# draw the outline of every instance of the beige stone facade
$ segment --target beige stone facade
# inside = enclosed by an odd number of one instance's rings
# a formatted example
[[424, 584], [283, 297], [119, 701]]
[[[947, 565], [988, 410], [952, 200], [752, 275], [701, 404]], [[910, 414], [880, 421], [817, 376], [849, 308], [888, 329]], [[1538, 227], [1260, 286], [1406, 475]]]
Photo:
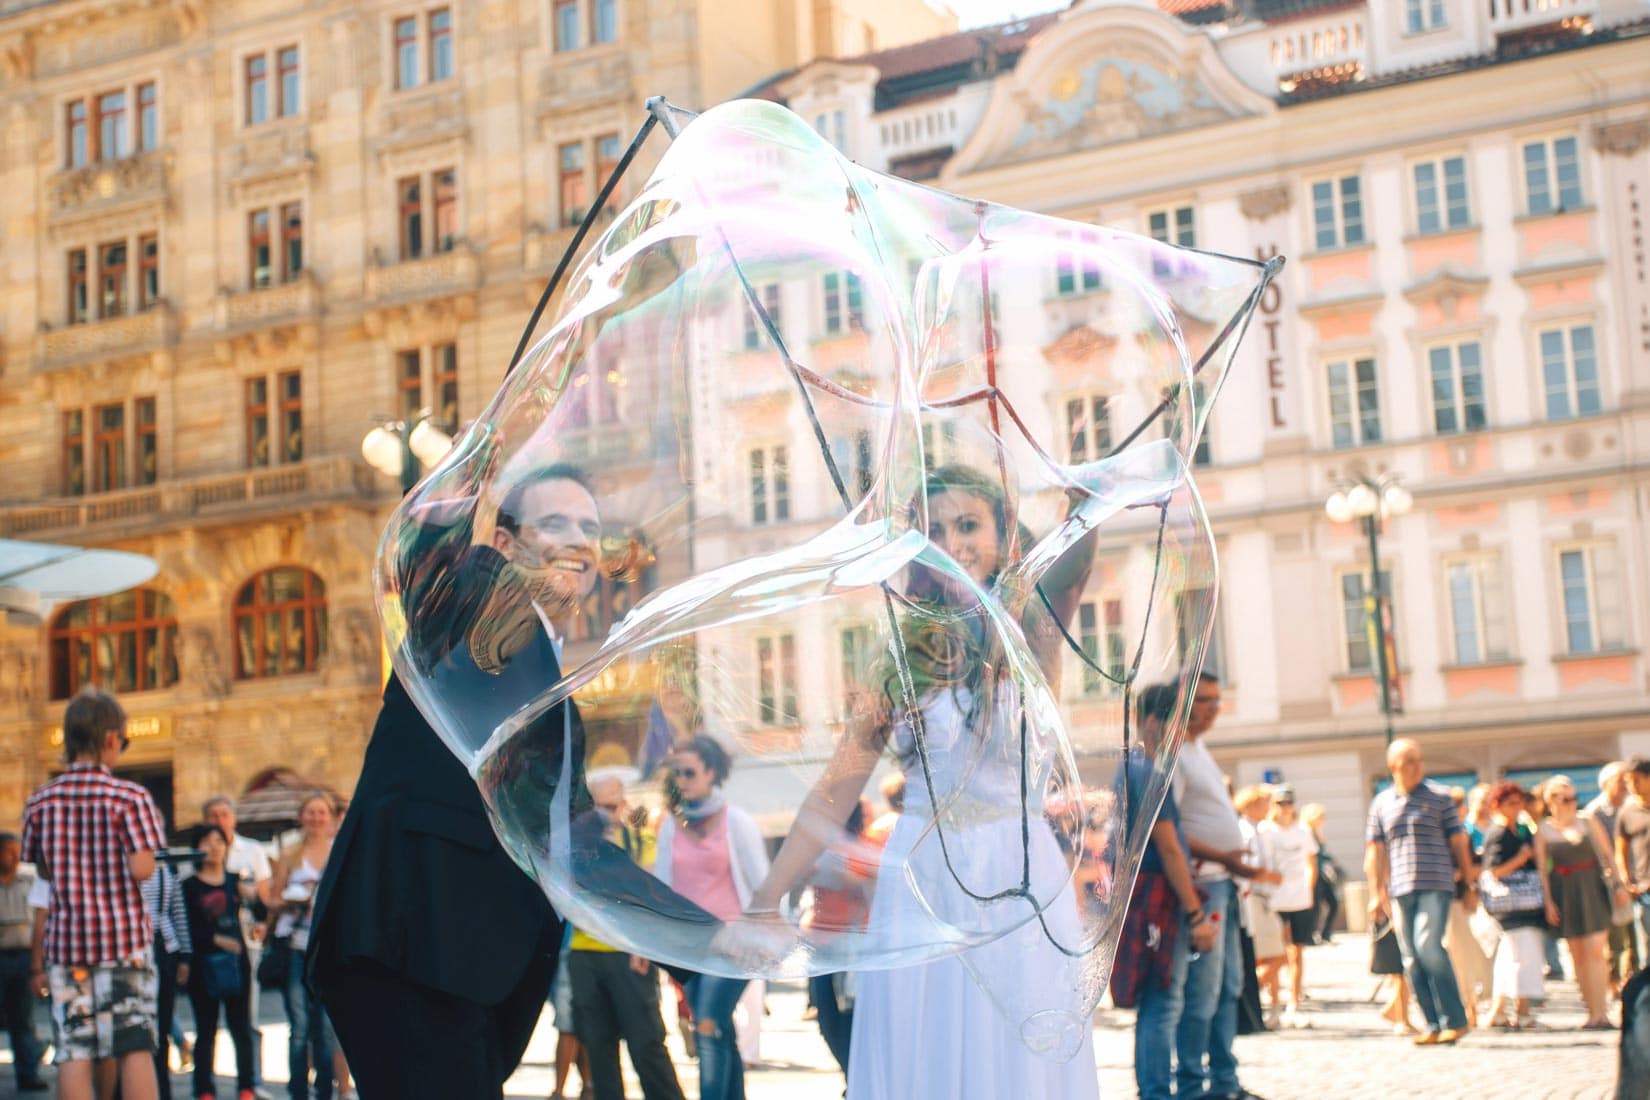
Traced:
[[605, 172], [640, 124], [647, 95], [701, 107], [815, 56], [851, 53], [945, 32], [955, 21], [930, 6], [792, 0], [727, 5], [700, 0], [426, 0], [415, 2], [5, 3], [0, 10], [0, 442], [0, 536], [132, 549], [154, 556], [161, 568], [144, 594], [56, 615], [41, 628], [0, 627], [0, 825], [18, 820], [23, 799], [56, 766], [61, 697], [88, 679], [121, 689], [134, 722], [129, 768], [158, 791], [172, 822], [192, 823], [198, 802], [278, 765], [348, 790], [371, 726], [383, 667], [369, 569], [397, 487], [360, 461], [361, 436], [376, 423], [425, 406], [446, 421], [473, 418], [496, 387], [533, 302]]

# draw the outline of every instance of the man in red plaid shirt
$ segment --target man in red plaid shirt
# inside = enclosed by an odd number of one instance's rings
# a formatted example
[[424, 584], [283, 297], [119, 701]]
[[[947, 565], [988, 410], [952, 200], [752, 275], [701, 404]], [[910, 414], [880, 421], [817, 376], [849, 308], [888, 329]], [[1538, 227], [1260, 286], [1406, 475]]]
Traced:
[[53, 886], [43, 941], [36, 949], [34, 983], [50, 991], [60, 1097], [66, 1100], [93, 1100], [94, 1068], [106, 1094], [117, 1072], [125, 1100], [156, 1100], [158, 1085], [153, 1062], [156, 977], [150, 954], [152, 933], [138, 884], [155, 872], [155, 851], [165, 846], [163, 825], [156, 804], [141, 785], [114, 777], [110, 770], [127, 746], [125, 713], [112, 695], [87, 687], [70, 700], [64, 718], [65, 773], [40, 788], [26, 803], [23, 830], [24, 855]]

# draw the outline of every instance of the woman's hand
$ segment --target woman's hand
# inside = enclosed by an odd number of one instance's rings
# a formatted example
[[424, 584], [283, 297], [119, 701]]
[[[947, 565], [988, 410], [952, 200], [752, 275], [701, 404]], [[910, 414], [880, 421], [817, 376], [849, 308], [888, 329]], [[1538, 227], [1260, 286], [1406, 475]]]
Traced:
[[1631, 904], [1632, 897], [1626, 888], [1618, 884], [1614, 889], [1612, 894], [1613, 906], [1617, 908], [1624, 908]]
[[1557, 927], [1560, 923], [1560, 912], [1555, 902], [1549, 899], [1545, 903], [1545, 918], [1548, 924]]
[[175, 976], [176, 984], [180, 987], [185, 987], [188, 985], [190, 976], [190, 964], [186, 962], [180, 962], [177, 966]]
[[221, 934], [213, 934], [212, 941], [215, 947], [222, 951], [237, 955], [243, 953], [244, 948], [239, 938]]
[[711, 941], [710, 951], [726, 959], [742, 970], [765, 971], [777, 966], [794, 948], [798, 939], [797, 931], [778, 913], [747, 913], [735, 921], [724, 924]]

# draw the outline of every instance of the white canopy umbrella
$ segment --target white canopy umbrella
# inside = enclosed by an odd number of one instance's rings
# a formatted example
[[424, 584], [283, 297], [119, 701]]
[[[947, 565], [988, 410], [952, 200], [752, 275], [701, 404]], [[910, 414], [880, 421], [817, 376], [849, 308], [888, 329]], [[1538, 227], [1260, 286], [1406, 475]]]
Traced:
[[54, 604], [112, 594], [143, 584], [156, 574], [158, 566], [152, 558], [138, 553], [16, 540], [0, 539], [0, 609], [16, 625], [37, 625]]

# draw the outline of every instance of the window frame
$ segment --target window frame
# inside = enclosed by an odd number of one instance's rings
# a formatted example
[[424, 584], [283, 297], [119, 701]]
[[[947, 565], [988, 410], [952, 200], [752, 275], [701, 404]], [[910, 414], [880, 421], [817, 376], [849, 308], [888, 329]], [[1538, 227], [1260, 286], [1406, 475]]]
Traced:
[[565, 228], [577, 227], [587, 215], [592, 198], [588, 169], [589, 159], [584, 138], [558, 143], [556, 147], [557, 196], [560, 225]]
[[422, 54], [419, 42], [420, 21], [416, 13], [411, 15], [393, 13], [390, 17], [390, 54], [392, 78], [392, 92], [410, 91], [423, 85]]
[[[1560, 656], [1581, 658], [1625, 652], [1629, 647], [1631, 617], [1624, 608], [1627, 592], [1623, 572], [1624, 564], [1618, 539], [1607, 537], [1558, 542], [1552, 549], [1553, 575]], [[1590, 633], [1590, 646], [1584, 649], [1575, 647], [1567, 596], [1569, 584], [1564, 574], [1564, 559], [1571, 554], [1580, 554], [1583, 566], [1587, 605], [1587, 626]], [[1609, 554], [1609, 590], [1605, 591], [1600, 577], [1599, 560], [1602, 554]]]
[[[95, 404], [89, 408], [91, 461], [89, 465], [90, 479], [90, 491], [95, 494], [119, 491], [128, 487], [129, 465], [127, 454], [129, 446], [127, 404], [125, 400]], [[104, 416], [107, 412], [117, 414], [118, 422], [106, 428]]]
[[247, 217], [248, 280], [249, 290], [267, 289], [276, 285], [274, 246], [271, 223], [273, 219], [269, 207], [248, 210]]
[[[1552, 320], [1537, 326], [1534, 333], [1535, 359], [1539, 374], [1536, 381], [1541, 395], [1543, 418], [1549, 422], [1579, 419], [1602, 414], [1604, 410], [1603, 372], [1596, 324], [1592, 318], [1578, 318], [1567, 320]], [[1547, 339], [1550, 335], [1560, 337], [1563, 356], [1565, 410], [1561, 413], [1554, 412], [1553, 401], [1556, 392], [1550, 377]], [[1591, 387], [1581, 386], [1575, 343], [1576, 334], [1583, 329], [1587, 332], [1590, 345], [1588, 352], [1592, 373]], [[1582, 409], [1582, 399], [1590, 393], [1593, 408]]]
[[[1409, 165], [1410, 198], [1415, 214], [1415, 235], [1420, 236], [1436, 236], [1473, 228], [1472, 190], [1467, 157], [1461, 151], [1414, 159]], [[1430, 169], [1433, 177], [1429, 186], [1434, 193], [1432, 204], [1432, 216], [1437, 223], [1430, 227], [1426, 224], [1427, 208], [1423, 203], [1421, 173], [1422, 169]], [[1450, 196], [1451, 183], [1449, 169], [1452, 164], [1459, 164], [1460, 203], [1453, 202]]]
[[[1153, 208], [1144, 212], [1143, 221], [1147, 236], [1160, 243], [1189, 248], [1196, 248], [1196, 205], [1188, 203]], [[1158, 219], [1162, 219], [1161, 229], [1157, 224]]]
[[[152, 152], [159, 148], [161, 136], [159, 81], [151, 77], [82, 93], [62, 100], [62, 129], [58, 131], [63, 153], [57, 162], [62, 170], [73, 170], [116, 161]], [[103, 123], [112, 118], [125, 148], [109, 149]], [[116, 110], [105, 111], [105, 99], [110, 96], [120, 96], [122, 101]]]
[[1403, 16], [1404, 35], [1421, 35], [1449, 28], [1447, 5], [1441, 0], [1406, 0]]
[[[1507, 620], [1508, 602], [1505, 598], [1505, 574], [1501, 553], [1492, 551], [1445, 556], [1442, 563], [1442, 601], [1447, 610], [1445, 618], [1447, 650], [1454, 666], [1463, 667], [1504, 663], [1511, 660], [1512, 636]], [[1462, 632], [1456, 599], [1455, 576], [1457, 570], [1466, 570], [1471, 584], [1473, 642], [1479, 651], [1471, 659], [1463, 654], [1461, 644]], [[1493, 599], [1500, 605], [1500, 611], [1492, 615], [1490, 604]]]
[[274, 117], [271, 110], [270, 69], [268, 52], [258, 51], [244, 56], [242, 77], [244, 106], [243, 115], [243, 125], [249, 127], [266, 124]]
[[[1374, 352], [1335, 355], [1322, 361], [1331, 448], [1335, 450], [1347, 450], [1377, 444], [1386, 440], [1382, 420], [1381, 374], [1378, 356]], [[1338, 432], [1334, 372], [1337, 367], [1347, 371], [1347, 426], [1351, 435], [1347, 442], [1341, 442]], [[1374, 435], [1368, 432], [1362, 397], [1366, 391], [1373, 395]], [[1364, 362], [1370, 365], [1372, 380], [1366, 385], [1358, 377], [1359, 368]]]
[[94, 246], [83, 246], [67, 250], [65, 267], [67, 298], [66, 324], [71, 325], [86, 324], [97, 320], [92, 307], [93, 301], [90, 293], [92, 273], [90, 265]]
[[[1340, 636], [1340, 663], [1343, 673], [1350, 676], [1379, 676], [1379, 658], [1375, 649], [1377, 642], [1371, 626], [1368, 585], [1371, 570], [1364, 564], [1336, 569], [1337, 632]], [[1358, 582], [1358, 606], [1359, 626], [1358, 643], [1366, 648], [1364, 665], [1355, 664], [1352, 659], [1353, 633], [1350, 618], [1351, 608], [1345, 583], [1349, 577], [1356, 577]], [[1377, 583], [1387, 601], [1394, 603], [1394, 578], [1391, 568], [1383, 568]], [[1395, 678], [1400, 670], [1390, 668], [1389, 673]], [[1378, 601], [1374, 612], [1379, 613]]]
[[[140, 587], [133, 592], [137, 605], [134, 619], [109, 620], [105, 617], [111, 596], [76, 601], [58, 610], [47, 629], [48, 653], [48, 694], [53, 702], [67, 700], [88, 683], [124, 694], [163, 690], [173, 687], [180, 681], [178, 653], [179, 625], [175, 602], [169, 594], [151, 587]], [[103, 639], [115, 639], [114, 649], [119, 650], [118, 638], [130, 634], [135, 674], [133, 687], [102, 683], [97, 674], [98, 668], [95, 655], [91, 663], [91, 676], [83, 682], [75, 658], [78, 642], [95, 654]], [[146, 675], [150, 668], [148, 656], [152, 645], [160, 649], [163, 661], [156, 677]], [[87, 605], [88, 621], [83, 625], [68, 625], [68, 621], [80, 605]], [[148, 636], [151, 632], [156, 635], [152, 643]]]
[[[1490, 424], [1483, 342], [1476, 333], [1429, 343], [1423, 348], [1434, 434], [1440, 436], [1458, 436], [1489, 429]], [[1439, 389], [1438, 355], [1441, 351], [1447, 359], [1449, 387], [1448, 412], [1455, 418], [1456, 426], [1445, 429], [1442, 423], [1443, 406]], [[1476, 425], [1469, 423], [1474, 403], [1466, 394], [1469, 372], [1465, 365], [1464, 348], [1472, 347], [1478, 361], [1474, 370], [1478, 392], [1476, 403], [1479, 421]]]
[[1115, 443], [1111, 421], [1111, 403], [1115, 395], [1103, 390], [1085, 390], [1066, 393], [1059, 398], [1060, 422], [1064, 427], [1067, 445], [1066, 452], [1068, 463], [1074, 465], [1097, 461], [1109, 454]]
[[[303, 100], [303, 52], [298, 43], [275, 47], [273, 51], [274, 64], [275, 118], [281, 119], [296, 117], [301, 113]], [[293, 61], [287, 65], [288, 54]]]
[[[426, 34], [425, 59], [426, 67], [425, 84], [441, 83], [453, 79], [456, 73], [456, 21], [453, 8], [447, 4], [426, 10], [423, 24]], [[438, 19], [444, 19], [444, 25], [438, 26]]]
[[[126, 316], [128, 301], [127, 283], [130, 266], [130, 243], [125, 237], [112, 241], [100, 241], [95, 247], [97, 258], [96, 276], [98, 293], [96, 297], [98, 320], [106, 320]], [[118, 254], [119, 259], [111, 259], [111, 254]]]
[[789, 630], [774, 634], [758, 635], [754, 640], [757, 711], [755, 724], [765, 727], [782, 727], [794, 725], [800, 720], [796, 635]]
[[[1121, 596], [1115, 593], [1095, 593], [1078, 604], [1075, 625], [1075, 639], [1088, 661], [1080, 662], [1078, 693], [1081, 698], [1100, 698], [1120, 694], [1127, 664], [1127, 644]], [[1090, 665], [1089, 660], [1106, 671], [1100, 672]]]
[[[743, 305], [743, 330], [742, 349], [747, 352], [762, 350], [762, 342], [768, 334], [757, 312], [747, 296], [741, 294], [740, 298]], [[783, 335], [782, 320], [782, 284], [778, 282], [769, 282], [751, 287], [753, 293], [772, 322], [774, 330]]]
[[61, 485], [64, 496], [86, 496], [89, 486], [86, 464], [86, 413], [84, 409], [77, 407], [64, 410], [62, 414], [60, 433]]
[[136, 256], [137, 281], [136, 312], [143, 312], [155, 307], [162, 299], [160, 277], [160, 249], [158, 232], [138, 234]]
[[[302, 199], [282, 203], [275, 208], [278, 214], [276, 227], [279, 237], [281, 284], [285, 285], [296, 281], [302, 274], [305, 268], [304, 252], [303, 205]], [[296, 211], [296, 221], [289, 215]]]
[[[328, 613], [326, 583], [315, 571], [298, 565], [277, 565], [257, 572], [237, 588], [231, 603], [231, 631], [233, 646], [233, 675], [236, 680], [247, 681], [313, 673], [327, 654]], [[266, 629], [270, 615], [281, 616], [281, 633], [285, 639], [285, 614], [298, 611], [303, 617], [302, 637], [303, 653], [300, 668], [264, 671], [269, 654]], [[262, 601], [255, 585], [279, 571], [294, 571], [303, 575], [303, 592], [297, 599]], [[242, 620], [250, 620], [253, 626], [255, 652], [250, 673], [244, 655], [241, 627]], [[253, 592], [253, 600], [243, 603], [243, 593]]]
[[[1525, 215], [1535, 217], [1563, 214], [1587, 208], [1587, 196], [1583, 167], [1583, 144], [1574, 132], [1519, 139], [1518, 144], [1518, 174], [1523, 192]], [[1545, 205], [1538, 210], [1529, 152], [1538, 146], [1542, 151], [1540, 167], [1542, 176], [1541, 191]], [[1573, 190], [1567, 195], [1565, 182], [1562, 178], [1559, 143], [1568, 143], [1571, 149], [1570, 161], [1574, 171]]]
[[[1311, 220], [1313, 252], [1325, 252], [1344, 248], [1365, 247], [1370, 245], [1367, 227], [1366, 197], [1362, 187], [1361, 170], [1319, 177], [1308, 181], [1307, 186], [1308, 195], [1307, 212]], [[1330, 191], [1329, 211], [1331, 216], [1328, 227], [1332, 232], [1332, 239], [1325, 243], [1325, 224], [1321, 218], [1318, 189], [1326, 185]], [[1349, 202], [1346, 192], [1348, 182], [1354, 184], [1355, 194]], [[1356, 226], [1357, 240], [1349, 239], [1348, 225]], [[1356, 204], [1356, 219], [1348, 218], [1348, 206]]]
[[788, 448], [784, 443], [747, 447], [746, 458], [746, 481], [749, 500], [748, 520], [752, 527], [773, 526], [790, 522], [792, 517], [792, 490]]

